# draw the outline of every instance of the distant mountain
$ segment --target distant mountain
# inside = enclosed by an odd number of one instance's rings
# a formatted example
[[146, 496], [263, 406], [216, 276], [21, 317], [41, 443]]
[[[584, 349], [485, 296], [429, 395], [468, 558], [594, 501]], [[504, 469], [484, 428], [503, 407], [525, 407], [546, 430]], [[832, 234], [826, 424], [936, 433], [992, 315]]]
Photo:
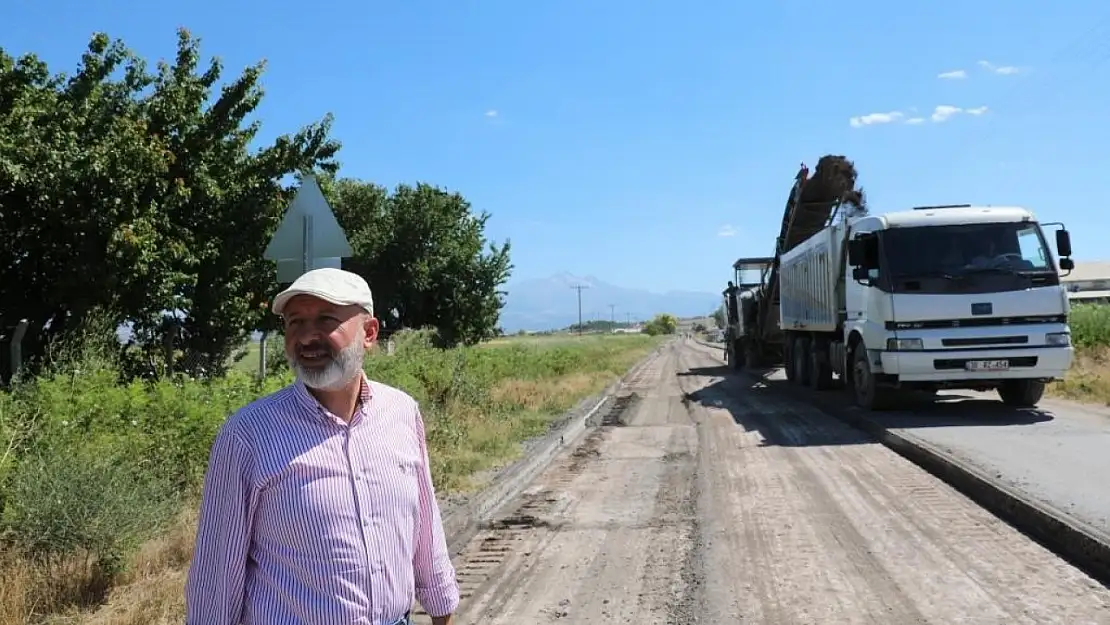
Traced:
[[646, 320], [659, 313], [668, 312], [679, 317], [704, 316], [711, 313], [719, 305], [720, 294], [689, 291], [672, 291], [661, 293], [620, 287], [605, 282], [593, 276], [575, 276], [564, 272], [548, 277], [511, 282], [507, 286], [506, 304], [501, 313], [500, 325], [507, 334], [521, 330], [543, 330], [564, 328], [578, 322], [577, 294], [572, 287], [581, 284], [590, 287], [582, 290], [582, 317], [584, 321], [597, 318], [607, 320], [611, 316], [610, 303], [614, 306], [613, 315], [617, 321], [627, 321], [630, 314], [632, 320]]

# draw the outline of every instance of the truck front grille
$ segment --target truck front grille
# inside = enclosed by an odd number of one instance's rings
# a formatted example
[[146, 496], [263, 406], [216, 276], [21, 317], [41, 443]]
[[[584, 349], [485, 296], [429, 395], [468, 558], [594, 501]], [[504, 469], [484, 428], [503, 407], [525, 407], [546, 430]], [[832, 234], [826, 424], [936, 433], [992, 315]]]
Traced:
[[944, 347], [961, 347], [980, 346], [1003, 345], [1017, 345], [1030, 343], [1028, 335], [1016, 335], [1014, 336], [982, 337], [954, 338], [944, 338], [941, 342]]

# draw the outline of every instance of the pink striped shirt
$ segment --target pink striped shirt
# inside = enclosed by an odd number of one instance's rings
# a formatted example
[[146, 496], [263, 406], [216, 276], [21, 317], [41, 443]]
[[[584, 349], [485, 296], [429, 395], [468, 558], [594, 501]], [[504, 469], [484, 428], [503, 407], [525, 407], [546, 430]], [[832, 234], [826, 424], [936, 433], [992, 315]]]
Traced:
[[360, 404], [349, 425], [323, 408], [300, 381], [244, 407], [229, 418], [215, 438], [205, 478], [195, 550], [186, 585], [186, 625], [391, 624], [409, 611], [415, 598], [433, 617], [454, 613], [460, 600], [455, 571], [449, 557], [429, 469], [423, 421], [417, 403], [403, 391], [364, 378]]

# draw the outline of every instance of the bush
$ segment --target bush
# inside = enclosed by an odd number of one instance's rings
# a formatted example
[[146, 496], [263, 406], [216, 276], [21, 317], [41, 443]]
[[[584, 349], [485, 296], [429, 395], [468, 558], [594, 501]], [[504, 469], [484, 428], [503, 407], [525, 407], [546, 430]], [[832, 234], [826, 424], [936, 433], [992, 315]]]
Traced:
[[1077, 304], [1072, 306], [1069, 320], [1073, 341], [1076, 347], [1082, 349], [1092, 349], [1110, 346], [1110, 306], [1095, 304]]
[[89, 554], [85, 564], [109, 576], [119, 573], [128, 554], [143, 541], [156, 535], [177, 510], [177, 494], [170, 483], [143, 462], [134, 460], [126, 449], [92, 445], [62, 444], [36, 451], [25, 458], [13, 472], [7, 494], [2, 522], [3, 534], [8, 542], [21, 550], [47, 562], [60, 562], [75, 553]]
[[651, 336], [655, 336], [669, 334], [673, 334], [677, 331], [678, 321], [674, 315], [665, 313], [657, 315], [650, 321], [644, 325], [643, 332]]

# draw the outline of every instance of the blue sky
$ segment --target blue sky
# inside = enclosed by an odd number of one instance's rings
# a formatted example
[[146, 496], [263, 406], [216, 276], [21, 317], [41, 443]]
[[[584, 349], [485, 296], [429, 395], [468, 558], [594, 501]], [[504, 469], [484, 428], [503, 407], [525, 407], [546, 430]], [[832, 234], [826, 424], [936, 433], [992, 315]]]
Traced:
[[[890, 4], [868, 0], [849, 3], [660, 2], [623, 0], [335, 2], [312, 5], [284, 0], [160, 3], [131, 0], [10, 0], [0, 21], [0, 43], [8, 53], [38, 52], [56, 70], [71, 71], [93, 31], [106, 31], [151, 60], [172, 56], [177, 26], [201, 36], [204, 55], [222, 57], [229, 74], [266, 58], [263, 139], [291, 131], [330, 112], [336, 116], [334, 135], [343, 142], [341, 174], [389, 185], [420, 180], [461, 191], [477, 208], [493, 214], [487, 233], [495, 240], [512, 239], [516, 280], [569, 271], [629, 287], [720, 291], [736, 256], [769, 254], [786, 194], [800, 161], [812, 165], [826, 152], [842, 153], [855, 161], [874, 213], [930, 203], [1022, 204], [1045, 221], [1067, 221], [1079, 261], [1110, 258], [1102, 243], [1109, 221], [1102, 176], [1107, 174], [1110, 4], [1065, 0], [1046, 4], [1029, 0]], [[891, 123], [850, 124], [851, 117], [898, 112]], [[937, 105], [964, 109], [938, 123], [931, 119]], [[964, 78], [938, 77], [962, 69]]]

